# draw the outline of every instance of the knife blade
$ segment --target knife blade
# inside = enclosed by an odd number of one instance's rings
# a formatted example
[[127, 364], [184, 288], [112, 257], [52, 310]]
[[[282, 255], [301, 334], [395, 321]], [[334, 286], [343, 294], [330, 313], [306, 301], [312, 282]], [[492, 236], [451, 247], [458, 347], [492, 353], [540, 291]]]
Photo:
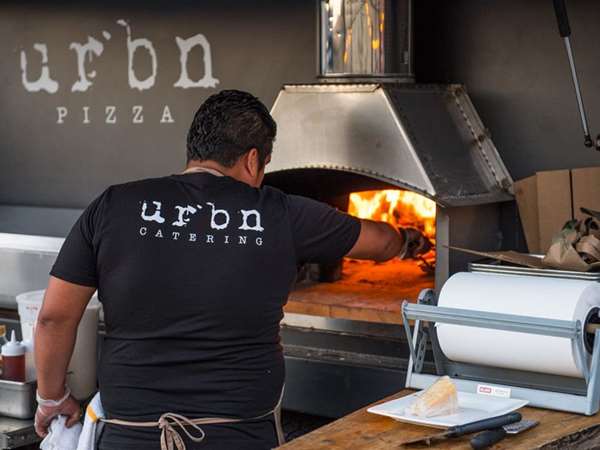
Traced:
[[500, 416], [489, 418], [466, 424], [451, 427], [442, 432], [401, 442], [400, 445], [407, 445], [422, 444], [431, 445], [432, 442], [437, 440], [456, 437], [471, 433], [499, 428], [520, 421], [522, 418], [521, 414], [516, 412], [512, 412]]
[[522, 432], [530, 429], [538, 425], [540, 421], [528, 420], [521, 420], [521, 421], [501, 427], [496, 429], [483, 431], [472, 438], [470, 442], [471, 446], [474, 450], [481, 450], [490, 447], [503, 439], [508, 435], [518, 434]]

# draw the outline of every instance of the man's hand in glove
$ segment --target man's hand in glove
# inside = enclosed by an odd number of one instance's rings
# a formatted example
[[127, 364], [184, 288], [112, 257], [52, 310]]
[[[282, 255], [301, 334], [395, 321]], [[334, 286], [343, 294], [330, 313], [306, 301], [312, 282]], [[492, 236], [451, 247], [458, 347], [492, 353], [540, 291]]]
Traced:
[[81, 408], [79, 402], [71, 396], [70, 390], [67, 389], [63, 397], [58, 400], [49, 400], [43, 399], [38, 395], [38, 407], [35, 416], [35, 432], [41, 437], [45, 437], [48, 433], [48, 428], [53, 419], [58, 416], [62, 415], [67, 417], [66, 426], [69, 428], [77, 423], [81, 416]]
[[422, 234], [422, 232], [415, 228], [411, 227], [404, 228], [398, 228], [404, 239], [404, 244], [399, 256], [402, 259], [411, 259], [428, 252], [432, 248], [432, 244], [430, 240]]
[[383, 262], [398, 257], [402, 259], [416, 258], [432, 249], [433, 245], [418, 229], [410, 227], [403, 228], [394, 226], [386, 222], [373, 221], [366, 219], [360, 219], [361, 229], [358, 239], [351, 250], [345, 255], [349, 257], [357, 259], [369, 259], [378, 262]]

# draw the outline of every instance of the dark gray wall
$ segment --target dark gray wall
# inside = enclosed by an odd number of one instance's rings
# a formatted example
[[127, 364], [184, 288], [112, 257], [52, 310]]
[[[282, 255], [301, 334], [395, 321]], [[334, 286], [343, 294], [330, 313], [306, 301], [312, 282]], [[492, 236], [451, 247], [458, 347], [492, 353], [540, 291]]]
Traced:
[[[559, 36], [551, 0], [455, 0], [449, 1], [415, 0], [416, 22], [415, 30], [417, 79], [421, 82], [461, 82], [466, 84], [471, 97], [512, 175], [517, 179], [530, 175], [536, 171], [561, 168], [600, 165], [600, 152], [585, 149], [563, 41]], [[573, 35], [572, 41], [592, 130], [600, 134], [600, 6], [598, 0], [569, 0], [568, 5]]]
[[[313, 0], [132, 1], [77, 2], [79, 3], [3, 1], [0, 12], [0, 203], [70, 207], [83, 207], [109, 184], [179, 171], [184, 161], [186, 128], [197, 105], [215, 90], [235, 87], [252, 91], [270, 105], [283, 82], [315, 82], [315, 10]], [[465, 82], [474, 102], [514, 178], [521, 178], [539, 170], [600, 164], [600, 154], [584, 148], [562, 40], [558, 37], [551, 0], [454, 0], [450, 2], [415, 0], [416, 24], [415, 28], [417, 77], [420, 82]], [[570, 0], [569, 4], [574, 46], [592, 129], [600, 133], [600, 3], [596, 0]], [[211, 43], [214, 76], [221, 80], [216, 89], [176, 89], [172, 86], [180, 71], [175, 35], [186, 37], [202, 32]], [[156, 87], [140, 93], [127, 86], [127, 54], [124, 29], [114, 22], [122, 17], [130, 21], [134, 37], [150, 38], [157, 49], [159, 63]], [[47, 42], [52, 75], [62, 84], [58, 94], [26, 93], [20, 81], [19, 52], [25, 48], [32, 59], [32, 78], [36, 76], [33, 67], [39, 67], [31, 46], [36, 42]], [[104, 54], [89, 65], [98, 72], [92, 88], [83, 94], [68, 91], [76, 76], [74, 52], [68, 49], [69, 42], [85, 42], [89, 34], [100, 40], [102, 30], [108, 30], [113, 37], [105, 43]], [[118, 107], [118, 125], [103, 124], [103, 109], [107, 104]], [[131, 124], [131, 106], [144, 105], [145, 124]], [[159, 125], [160, 113], [164, 104], [170, 105], [176, 123]], [[56, 108], [59, 104], [69, 107], [69, 116], [64, 125], [56, 125]], [[91, 124], [83, 124], [81, 106], [90, 105]], [[143, 54], [136, 62], [140, 76], [149, 68]], [[189, 69], [195, 74], [203, 68], [194, 62]]]
[[[282, 83], [312, 80], [314, 76], [315, 11], [309, 2], [298, 0], [145, 1], [124, 0], [68, 3], [3, 1], [0, 7], [0, 182], [0, 203], [82, 208], [108, 185], [138, 178], [162, 175], [182, 171], [185, 160], [185, 135], [194, 112], [206, 97], [220, 89], [235, 88], [249, 90], [270, 105]], [[215, 88], [173, 88], [180, 73], [179, 53], [174, 36], [187, 37], [203, 33], [211, 44], [213, 75], [221, 81]], [[133, 38], [146, 38], [152, 41], [157, 53], [158, 67], [155, 87], [141, 92], [128, 86], [126, 33], [124, 28], [115, 22], [119, 19], [127, 19], [131, 25]], [[75, 51], [68, 49], [71, 42], [86, 43], [88, 34], [104, 44], [104, 54], [92, 60], [88, 67], [97, 73], [92, 87], [86, 92], [71, 92], [71, 86], [77, 78]], [[27, 92], [21, 81], [20, 52], [24, 49], [28, 57], [30, 80], [36, 79], [40, 73], [40, 54], [33, 50], [33, 43], [46, 43], [51, 77], [61, 84], [57, 93]], [[197, 79], [204, 71], [201, 50], [191, 52], [189, 68], [192, 78]], [[150, 73], [150, 57], [141, 50], [136, 56], [135, 67], [140, 79]], [[114, 105], [117, 109], [117, 124], [105, 124], [105, 105]], [[143, 105], [144, 124], [132, 124], [133, 105]], [[169, 105], [176, 123], [159, 123], [164, 106]], [[57, 123], [57, 106], [66, 106], [69, 112], [62, 125]], [[83, 106], [89, 106], [90, 124], [83, 124]], [[108, 31], [111, 35], [110, 41], [104, 38], [101, 31]]]

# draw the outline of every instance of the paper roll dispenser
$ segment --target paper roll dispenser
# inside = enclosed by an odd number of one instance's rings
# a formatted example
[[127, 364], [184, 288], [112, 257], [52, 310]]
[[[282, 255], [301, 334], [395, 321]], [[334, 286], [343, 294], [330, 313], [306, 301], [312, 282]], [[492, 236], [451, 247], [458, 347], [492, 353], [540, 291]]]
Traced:
[[[599, 329], [592, 325], [600, 322], [600, 274], [538, 270], [478, 264], [472, 264], [468, 274], [457, 274], [450, 278], [444, 287], [453, 283], [452, 291], [441, 292], [439, 297], [430, 289], [422, 290], [417, 304], [404, 303], [402, 307], [403, 321], [411, 353], [406, 381], [406, 388], [425, 389], [443, 375], [451, 376], [460, 391], [527, 399], [532, 406], [591, 415], [600, 409], [600, 348]], [[423, 373], [425, 354], [428, 348], [431, 343], [436, 375]], [[410, 320], [414, 320], [414, 329], [410, 329]], [[468, 329], [470, 334], [459, 334]], [[594, 331], [586, 334], [586, 329]], [[552, 292], [543, 292], [550, 288]]]

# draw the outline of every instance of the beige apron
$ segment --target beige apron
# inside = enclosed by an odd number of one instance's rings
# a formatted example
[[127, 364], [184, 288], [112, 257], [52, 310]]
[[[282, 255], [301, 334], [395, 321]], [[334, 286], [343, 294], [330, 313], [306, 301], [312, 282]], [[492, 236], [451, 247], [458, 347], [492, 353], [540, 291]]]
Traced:
[[[184, 441], [180, 434], [181, 430], [192, 442], [198, 443], [202, 442], [206, 435], [200, 425], [226, 424], [239, 423], [257, 420], [273, 416], [278, 441], [278, 445], [283, 445], [285, 441], [281, 420], [281, 405], [283, 397], [283, 388], [280, 397], [275, 407], [266, 413], [255, 417], [239, 419], [235, 418], [201, 418], [191, 419], [179, 414], [168, 412], [161, 415], [158, 421], [149, 421], [145, 422], [129, 421], [117, 419], [99, 419], [105, 423], [123, 426], [149, 428], [156, 427], [161, 430], [160, 442], [161, 444], [161, 450], [186, 450], [186, 446]], [[189, 431], [186, 427], [193, 429]]]

